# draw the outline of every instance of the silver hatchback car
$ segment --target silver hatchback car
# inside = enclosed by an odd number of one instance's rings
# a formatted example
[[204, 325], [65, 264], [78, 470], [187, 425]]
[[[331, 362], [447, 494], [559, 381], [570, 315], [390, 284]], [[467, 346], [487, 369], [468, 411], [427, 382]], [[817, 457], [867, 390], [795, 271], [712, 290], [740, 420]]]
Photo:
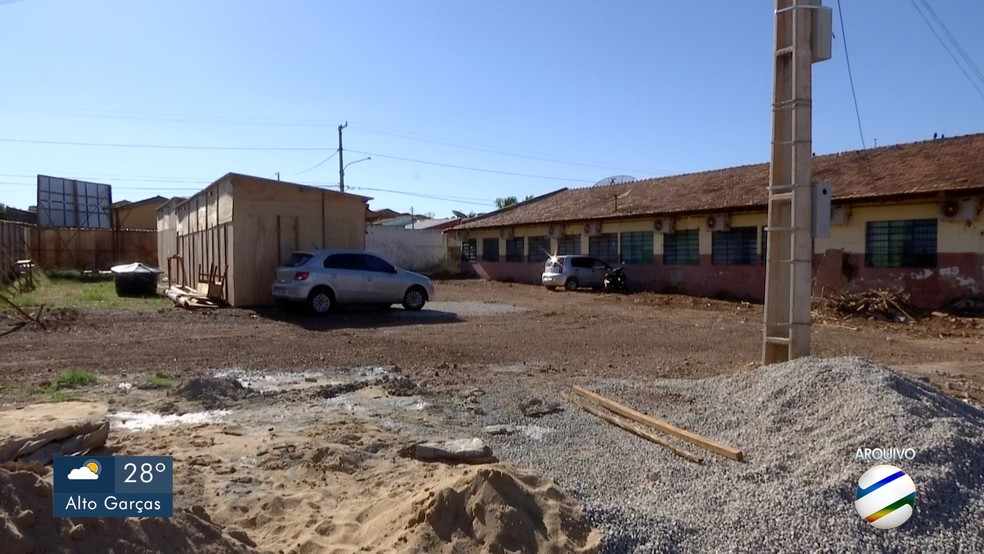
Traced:
[[546, 260], [541, 279], [542, 284], [551, 290], [561, 286], [570, 292], [580, 287], [601, 288], [604, 284], [604, 277], [606, 272], [612, 269], [612, 266], [597, 258], [580, 255], [563, 255], [550, 257]]
[[380, 256], [359, 250], [327, 249], [293, 252], [288, 260], [278, 268], [272, 291], [274, 300], [303, 303], [315, 314], [326, 314], [336, 305], [350, 304], [389, 305], [400, 303], [406, 310], [417, 311], [434, 298], [435, 291], [430, 279], [424, 276], [398, 267]]

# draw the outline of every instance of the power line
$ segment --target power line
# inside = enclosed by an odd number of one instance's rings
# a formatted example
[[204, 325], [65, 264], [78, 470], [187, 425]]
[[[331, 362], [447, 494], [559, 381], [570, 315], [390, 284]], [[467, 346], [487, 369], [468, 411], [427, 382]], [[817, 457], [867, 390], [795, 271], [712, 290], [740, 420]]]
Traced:
[[197, 150], [251, 151], [324, 151], [328, 148], [318, 147], [252, 147], [230, 146], [200, 146], [139, 144], [105, 143], [62, 141], [39, 140], [0, 138], [0, 142], [32, 144], [40, 144], [93, 147], [129, 148], [160, 149]]
[[[482, 198], [447, 195], [434, 195], [370, 187], [346, 187], [351, 189], [390, 193], [443, 201], [475, 205], [488, 206], [495, 205], [492, 200]], [[172, 186], [130, 186], [112, 184], [113, 190], [156, 191], [201, 191], [202, 187]], [[139, 178], [129, 177], [124, 181], [192, 184], [197, 183], [204, 185], [210, 184], [213, 180], [203, 180], [155, 178]], [[308, 181], [304, 183], [313, 186], [319, 186], [323, 188], [338, 188], [338, 182], [314, 181]], [[27, 187], [35, 187], [37, 182], [26, 182], [0, 181], [0, 184]], [[0, 177], [12, 177], [35, 178], [35, 175], [21, 174], [0, 174]], [[106, 179], [106, 176], [88, 175], [80, 175], [78, 179]]]
[[837, 0], [838, 6], [838, 12], [841, 29], [841, 34], [844, 45], [845, 56], [849, 77], [850, 86], [852, 94], [857, 121], [859, 134], [860, 135], [862, 150], [866, 148], [862, 127], [860, 114], [850, 61], [843, 16], [843, 11], [841, 5], [841, 0]]
[[487, 173], [550, 180], [572, 182], [584, 184], [591, 182], [583, 179], [576, 179], [512, 172], [452, 164], [409, 158], [388, 155], [370, 152], [349, 149], [350, 152], [382, 158], [436, 166], [457, 169]]
[[[203, 123], [237, 125], [250, 125], [332, 127], [338, 124], [334, 121], [310, 119], [287, 119], [169, 113], [133, 112], [80, 108], [53, 107], [46, 108], [1, 101], [0, 105], [15, 106], [32, 110], [72, 116], [131, 121], [160, 121], [184, 123]], [[393, 137], [416, 142], [436, 144], [467, 150], [497, 154], [504, 156], [535, 160], [567, 165], [628, 172], [659, 173], [651, 169], [627, 167], [615, 164], [593, 161], [576, 160], [554, 155], [500, 147], [481, 143], [448, 138], [362, 123], [352, 124], [367, 133]]]
[[358, 124], [357, 128], [373, 133], [385, 136], [389, 136], [418, 142], [436, 144], [474, 151], [498, 154], [505, 156], [569, 165], [601, 169], [650, 173], [657, 173], [656, 171], [648, 169], [631, 168], [597, 162], [576, 161], [563, 157], [520, 150], [508, 149], [478, 143], [448, 139], [422, 134], [363, 124]]
[[[940, 35], [936, 29], [914, 0], [910, 0], [910, 2], [922, 18], [930, 28], [934, 35], [950, 56], [964, 75], [971, 83], [980, 95], [984, 98], [984, 91], [978, 83], [971, 76], [947, 43]], [[923, 2], [925, 7], [931, 10], [929, 6]], [[953, 43], [960, 47], [953, 38]], [[939, 24], [945, 28], [940, 20]], [[976, 70], [976, 65], [973, 66]]]
[[405, 195], [415, 197], [429, 199], [465, 204], [485, 206], [490, 206], [494, 205], [494, 201], [474, 201], [464, 200], [459, 197], [433, 195], [429, 195], [418, 193], [368, 187], [347, 187], [350, 189], [371, 191], [382, 192]]
[[959, 55], [972, 70], [980, 81], [984, 84], [984, 75], [969, 56], [932, 7], [926, 0], [920, 0], [926, 10], [943, 31]]
[[335, 152], [315, 165], [305, 170], [298, 173], [290, 174], [295, 176], [302, 175], [311, 171], [319, 167], [325, 163], [330, 160], [336, 155], [340, 152], [336, 149]]
[[328, 120], [254, 117], [190, 114], [159, 112], [136, 112], [87, 108], [78, 108], [54, 106], [46, 107], [10, 102], [0, 102], [0, 105], [12, 106], [28, 110], [77, 117], [131, 121], [157, 121], [183, 123], [205, 123], [235, 125], [267, 125], [324, 127], [333, 126], [337, 123]]

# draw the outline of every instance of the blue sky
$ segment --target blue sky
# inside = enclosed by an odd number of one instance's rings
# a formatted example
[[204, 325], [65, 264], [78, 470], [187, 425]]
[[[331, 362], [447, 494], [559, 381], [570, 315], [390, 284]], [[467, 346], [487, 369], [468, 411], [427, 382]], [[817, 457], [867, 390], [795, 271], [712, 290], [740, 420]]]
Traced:
[[[644, 1], [316, 0], [0, 0], [0, 203], [23, 208], [36, 202], [36, 173], [112, 184], [114, 200], [192, 194], [229, 171], [337, 188], [338, 158], [311, 169], [337, 150], [337, 126], [344, 121], [345, 162], [373, 156], [346, 169], [346, 190], [374, 198], [369, 207], [450, 216], [451, 210], [489, 212], [496, 197], [538, 195], [563, 187], [587, 186], [613, 174], [645, 178], [766, 162], [770, 155], [774, 2], [767, 0]], [[843, 0], [845, 34], [841, 32], [836, 2], [824, 1], [834, 9], [834, 59], [814, 65], [814, 149], [819, 155], [862, 148], [843, 48], [847, 39], [866, 147], [931, 139], [934, 132], [952, 136], [984, 132], [984, 79], [969, 80], [920, 15], [924, 0]], [[984, 68], [984, 2], [977, 0], [925, 0], [974, 63]]]

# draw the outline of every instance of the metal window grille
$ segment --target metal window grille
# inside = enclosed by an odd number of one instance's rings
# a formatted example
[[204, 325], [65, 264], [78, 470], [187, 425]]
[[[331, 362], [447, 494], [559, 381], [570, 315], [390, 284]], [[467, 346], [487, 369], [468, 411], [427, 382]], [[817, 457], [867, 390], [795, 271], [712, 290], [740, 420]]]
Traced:
[[558, 248], [557, 255], [581, 255], [581, 239], [580, 235], [566, 235], [559, 239], [558, 240]]
[[921, 219], [919, 220], [899, 220], [866, 222], [866, 242], [865, 263], [867, 267], [897, 268], [904, 267], [937, 267], [937, 219]]
[[517, 238], [506, 239], [506, 262], [522, 262], [524, 258], [524, 238], [521, 237]]
[[737, 227], [727, 231], [717, 231], [712, 233], [712, 265], [754, 265], [757, 261], [757, 227]]
[[589, 255], [593, 256], [613, 265], [619, 263], [618, 248], [618, 235], [614, 233], [608, 233], [589, 237]]
[[768, 246], [768, 236], [767, 227], [761, 227], [760, 244], [760, 260], [763, 265], [767, 262]]
[[477, 239], [468, 239], [462, 242], [461, 255], [462, 261], [473, 261], [477, 260]]
[[482, 260], [489, 262], [497, 262], [499, 259], [499, 238], [485, 238], [483, 241], [483, 245]]
[[545, 262], [551, 253], [550, 248], [550, 238], [546, 236], [542, 236], [540, 237], [528, 237], [528, 248], [529, 250], [528, 261], [533, 262]]
[[627, 264], [653, 264], [653, 232], [649, 231], [643, 231], [641, 232], [630, 232], [622, 233], [620, 237], [620, 243], [621, 260]]
[[699, 230], [681, 230], [671, 234], [664, 234], [664, 248], [663, 261], [664, 265], [699, 265]]

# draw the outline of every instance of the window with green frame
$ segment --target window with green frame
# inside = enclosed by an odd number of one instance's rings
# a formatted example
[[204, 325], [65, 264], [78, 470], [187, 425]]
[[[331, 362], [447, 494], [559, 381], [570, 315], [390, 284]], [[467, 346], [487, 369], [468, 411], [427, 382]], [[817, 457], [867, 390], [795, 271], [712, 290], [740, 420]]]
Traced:
[[639, 232], [623, 232], [620, 236], [620, 244], [621, 260], [627, 264], [653, 264], [653, 231], [641, 231]]
[[558, 246], [557, 255], [577, 255], [581, 254], [581, 235], [566, 235], [558, 239]]
[[482, 260], [489, 262], [497, 262], [499, 259], [499, 238], [485, 238], [482, 243], [483, 245]]
[[615, 233], [607, 233], [589, 237], [589, 255], [602, 260], [611, 265], [616, 265], [619, 263], [618, 248], [618, 235]]
[[516, 238], [511, 238], [506, 240], [506, 262], [522, 262], [524, 257], [524, 238], [520, 237]]
[[540, 236], [538, 237], [528, 237], [528, 261], [533, 262], [545, 262], [551, 253], [550, 244], [550, 238], [546, 236]]
[[866, 267], [894, 268], [909, 267], [937, 267], [937, 219], [920, 219], [918, 220], [895, 220], [866, 222], [866, 240], [865, 263]]
[[690, 230], [680, 230], [670, 234], [663, 234], [663, 265], [699, 265], [699, 231], [695, 229]]
[[757, 242], [758, 236], [757, 227], [734, 227], [727, 231], [716, 231], [712, 233], [712, 265], [752, 265], [757, 263]]

